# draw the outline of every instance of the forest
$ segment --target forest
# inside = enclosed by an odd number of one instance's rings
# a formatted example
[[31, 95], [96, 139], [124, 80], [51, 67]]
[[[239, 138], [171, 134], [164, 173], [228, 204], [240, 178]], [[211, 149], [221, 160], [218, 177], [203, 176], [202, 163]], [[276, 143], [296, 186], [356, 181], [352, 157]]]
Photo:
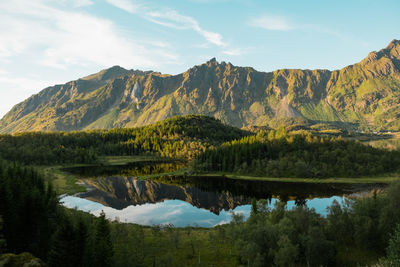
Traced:
[[306, 132], [298, 133], [289, 133], [282, 129], [252, 133], [224, 125], [217, 120], [202, 116], [174, 117], [151, 126], [131, 129], [97, 130], [80, 132], [28, 133], [0, 136], [0, 264], [16, 266], [28, 258], [51, 266], [355, 266], [378, 263], [382, 266], [400, 266], [400, 183], [393, 183], [382, 193], [375, 192], [370, 196], [348, 200], [344, 203], [334, 202], [329, 208], [327, 216], [322, 216], [300, 203], [293, 209], [287, 210], [285, 201], [278, 202], [272, 210], [266, 206], [267, 200], [253, 201], [251, 215], [246, 221], [238, 214], [234, 214], [232, 222], [209, 229], [192, 227], [176, 228], [172, 225], [145, 226], [108, 220], [103, 213], [98, 217], [73, 209], [63, 207], [51, 182], [34, 166], [74, 163], [97, 163], [100, 156], [109, 155], [152, 155], [187, 160], [194, 173], [243, 173], [256, 176], [325, 178], [330, 177], [350, 177], [374, 175], [389, 172], [397, 172], [400, 165], [400, 152], [373, 148], [354, 141], [312, 135]]
[[300, 205], [291, 210], [286, 210], [284, 202], [278, 202], [273, 210], [268, 209], [263, 201], [253, 201], [251, 217], [245, 222], [241, 216], [236, 215], [231, 223], [210, 229], [192, 228], [175, 228], [171, 225], [147, 227], [106, 220], [104, 214], [97, 217], [74, 210], [69, 210], [62, 207], [51, 185], [46, 183], [41, 174], [32, 169], [2, 162], [0, 166], [0, 174], [1, 254], [0, 261], [11, 259], [17, 263], [19, 253], [28, 252], [37, 257], [50, 266], [193, 266], [197, 265], [236, 266], [354, 266], [379, 260], [382, 266], [397, 266], [400, 261], [400, 212], [398, 208], [400, 204], [400, 183], [393, 184], [382, 194], [375, 194], [371, 197], [350, 200], [343, 206], [336, 202], [330, 208], [327, 216], [323, 217], [305, 206]]
[[0, 135], [0, 156], [10, 161], [17, 161], [24, 164], [35, 164], [44, 165], [64, 163], [95, 163], [99, 156], [128, 156], [146, 154], [155, 154], [166, 157], [191, 159], [209, 147], [218, 145], [224, 142], [234, 140], [250, 134], [237, 128], [225, 125], [213, 118], [196, 115], [174, 117], [157, 123], [153, 125], [136, 128], [66, 132], [53, 132], [49, 133], [37, 132], [20, 133], [12, 135]]
[[400, 166], [400, 152], [374, 148], [355, 141], [344, 140], [340, 138], [331, 138], [314, 136], [309, 133], [293, 134], [271, 130], [258, 132], [257, 135], [247, 136], [240, 139], [227, 142], [217, 147], [210, 148], [198, 155], [193, 162], [193, 167], [195, 171], [236, 173], [249, 175], [269, 177], [307, 177], [312, 178], [368, 176], [398, 171]]

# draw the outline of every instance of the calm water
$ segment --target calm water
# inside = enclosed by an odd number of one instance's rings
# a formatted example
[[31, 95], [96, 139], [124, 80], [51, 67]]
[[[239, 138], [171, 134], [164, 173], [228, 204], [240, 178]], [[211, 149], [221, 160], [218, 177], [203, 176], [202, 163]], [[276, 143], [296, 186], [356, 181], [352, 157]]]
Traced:
[[182, 166], [178, 163], [154, 163], [148, 164], [138, 163], [125, 166], [99, 168], [101, 167], [87, 167], [75, 168], [66, 170], [81, 177], [83, 184], [88, 188], [87, 192], [78, 194], [74, 196], [65, 196], [61, 200], [66, 207], [79, 209], [97, 215], [103, 210], [109, 219], [145, 225], [166, 224], [172, 224], [177, 227], [191, 226], [212, 227], [219, 224], [228, 223], [232, 218], [231, 212], [243, 214], [244, 218], [249, 218], [252, 198], [267, 200], [268, 206], [272, 208], [277, 201], [283, 201], [287, 203], [287, 208], [291, 209], [297, 205], [306, 205], [322, 215], [327, 215], [327, 207], [331, 205], [334, 200], [342, 202], [348, 194], [370, 190], [370, 186], [339, 184], [312, 184], [269, 182], [234, 180], [220, 177], [192, 177], [174, 176], [162, 177], [151, 180], [138, 180], [137, 176], [146, 175], [174, 170]]

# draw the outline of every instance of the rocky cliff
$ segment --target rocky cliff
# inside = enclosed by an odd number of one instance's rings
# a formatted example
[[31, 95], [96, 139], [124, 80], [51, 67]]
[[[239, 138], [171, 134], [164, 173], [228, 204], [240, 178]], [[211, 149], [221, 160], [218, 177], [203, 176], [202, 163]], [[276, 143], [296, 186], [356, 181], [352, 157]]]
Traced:
[[387, 47], [377, 52], [372, 52], [360, 62], [335, 71], [319, 70], [284, 69], [266, 73], [257, 71], [250, 67], [239, 67], [223, 62], [219, 63], [214, 59], [192, 68], [181, 74], [171, 75], [149, 72], [126, 70], [117, 66], [78, 80], [47, 88], [12, 108], [0, 122], [0, 132], [7, 133], [26, 131], [80, 130], [85, 129], [142, 126], [176, 115], [199, 114], [212, 116], [234, 126], [270, 126], [285, 122], [296, 123], [337, 123], [345, 127], [356, 129], [383, 130], [400, 130], [400, 41], [394, 39]]

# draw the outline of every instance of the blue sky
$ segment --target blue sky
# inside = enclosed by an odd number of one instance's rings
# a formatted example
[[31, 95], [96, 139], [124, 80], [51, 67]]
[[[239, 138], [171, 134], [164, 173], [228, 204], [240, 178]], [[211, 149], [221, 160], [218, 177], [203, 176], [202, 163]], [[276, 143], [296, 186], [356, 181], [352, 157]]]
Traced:
[[[231, 220], [231, 212], [243, 215], [246, 220], [249, 216], [251, 211], [251, 205], [241, 205], [232, 210], [227, 211], [223, 210], [217, 215], [206, 209], [193, 206], [189, 203], [179, 200], [166, 200], [156, 203], [148, 203], [140, 205], [132, 205], [120, 210], [105, 206], [99, 203], [89, 200], [73, 196], [64, 196], [61, 201], [65, 207], [72, 208], [76, 208], [93, 214], [99, 216], [102, 210], [110, 220], [117, 218], [122, 222], [136, 223], [146, 225], [172, 224], [177, 227], [184, 227], [188, 225], [197, 225], [203, 227], [212, 227], [220, 224], [229, 223]], [[345, 197], [336, 196], [328, 198], [314, 198], [306, 201], [307, 206], [314, 209], [318, 213], [324, 216], [327, 216], [327, 207], [331, 206], [334, 200], [341, 204], [345, 201]], [[289, 210], [296, 207], [294, 199], [287, 202], [286, 208]], [[268, 205], [269, 208], [273, 208], [278, 200], [274, 198]]]
[[14, 105], [47, 86], [70, 81], [115, 65], [131, 69], [153, 70], [173, 74], [182, 72], [194, 65], [200, 64], [215, 56], [218, 61], [225, 61], [241, 66], [251, 66], [260, 71], [270, 71], [282, 68], [323, 69], [337, 69], [359, 61], [371, 51], [382, 49], [393, 39], [400, 39], [400, 18], [397, 13], [400, 9], [400, 1], [396, 0], [338, 0], [332, 1], [310, 0], [275, 1], [259, 0], [108, 0], [0, 0], [0, 117]]

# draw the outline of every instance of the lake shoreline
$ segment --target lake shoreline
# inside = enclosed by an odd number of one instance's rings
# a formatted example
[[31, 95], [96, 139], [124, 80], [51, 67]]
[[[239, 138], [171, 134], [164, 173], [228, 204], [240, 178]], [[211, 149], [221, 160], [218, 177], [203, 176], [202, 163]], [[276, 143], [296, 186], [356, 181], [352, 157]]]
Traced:
[[[155, 179], [166, 176], [202, 177], [207, 177], [226, 178], [234, 180], [253, 181], [277, 182], [288, 183], [315, 184], [354, 184], [387, 185], [400, 180], [400, 175], [395, 173], [372, 177], [329, 178], [316, 178], [264, 177], [251, 176], [234, 173], [216, 172], [192, 173], [189, 168], [185, 167], [171, 172], [166, 172], [147, 175], [142, 175], [135, 177], [140, 180], [148, 180]], [[180, 160], [151, 156], [137, 156], [133, 157], [123, 156], [115, 156], [111, 157], [105, 157], [101, 159], [100, 163], [92, 164], [75, 164], [44, 166], [35, 166], [40, 169], [56, 187], [58, 195], [66, 194], [73, 195], [80, 192], [85, 192], [86, 188], [82, 184], [81, 178], [77, 175], [67, 172], [66, 169], [80, 167], [96, 167], [119, 166], [123, 167], [130, 164], [157, 163], [162, 163], [181, 162]]]
[[193, 174], [189, 176], [196, 177], [204, 176], [213, 177], [223, 177], [235, 180], [244, 180], [263, 181], [276, 182], [299, 183], [321, 183], [334, 184], [338, 183], [357, 184], [389, 184], [400, 180], [400, 174], [388, 174], [387, 176], [365, 177], [360, 177], [338, 178], [333, 177], [331, 178], [302, 178], [280, 177], [268, 177], [248, 176], [240, 174], [231, 173], [215, 172], [204, 172], [206, 173]]

